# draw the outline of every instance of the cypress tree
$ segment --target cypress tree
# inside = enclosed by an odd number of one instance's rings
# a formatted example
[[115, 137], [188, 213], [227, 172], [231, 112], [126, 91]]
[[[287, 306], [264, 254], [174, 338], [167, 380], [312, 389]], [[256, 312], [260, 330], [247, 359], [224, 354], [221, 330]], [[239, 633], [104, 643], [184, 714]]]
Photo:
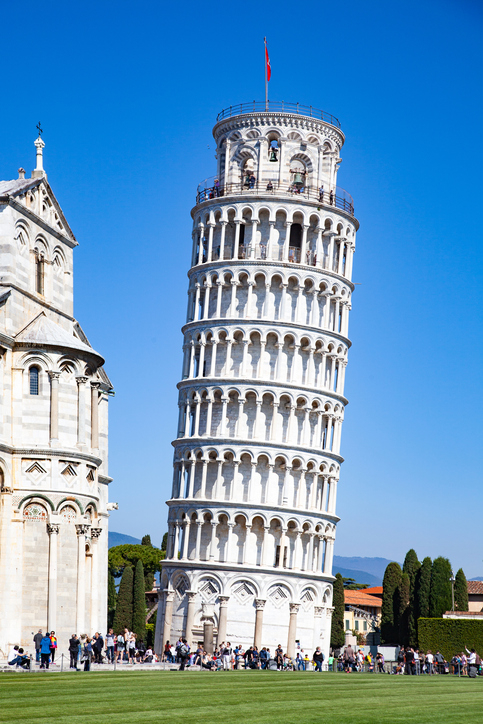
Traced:
[[459, 611], [468, 611], [468, 591], [467, 580], [464, 573], [461, 568], [456, 572], [454, 587], [455, 609]]
[[122, 633], [125, 627], [131, 631], [133, 622], [133, 570], [131, 566], [126, 566], [122, 575], [117, 599], [116, 612], [115, 611], [113, 626], [115, 633]]
[[334, 649], [342, 647], [345, 643], [344, 620], [345, 603], [344, 598], [344, 586], [342, 577], [340, 573], [337, 572], [333, 586], [333, 604], [334, 610], [332, 615], [331, 636], [331, 645]]
[[431, 618], [441, 618], [443, 613], [451, 609], [452, 603], [452, 595], [450, 577], [451, 579], [451, 564], [447, 558], [439, 557], [433, 561], [431, 578], [430, 601], [430, 609], [429, 613]]
[[381, 643], [390, 643], [397, 644], [399, 632], [398, 629], [398, 610], [394, 610], [394, 602], [395, 594], [401, 581], [402, 572], [399, 564], [395, 562], [391, 562], [387, 567], [384, 575], [383, 584], [382, 610], [381, 621]]
[[430, 557], [425, 557], [416, 577], [416, 589], [415, 593], [416, 605], [416, 620], [420, 617], [429, 618], [430, 604], [431, 574], [432, 570], [432, 561]]
[[141, 545], [146, 546], [153, 547], [151, 541], [150, 535], [148, 534], [144, 536], [143, 537], [141, 541]]
[[398, 615], [399, 623], [399, 641], [403, 646], [408, 646], [410, 633], [409, 629], [410, 609], [410, 577], [407, 572], [402, 572], [401, 581], [397, 590]]
[[162, 541], [161, 547], [161, 551], [165, 552], [167, 551], [168, 533], [167, 531], [163, 536]]
[[146, 636], [146, 627], [145, 623], [146, 615], [145, 588], [144, 568], [141, 560], [138, 560], [136, 566], [134, 575], [133, 596], [133, 618], [132, 629], [136, 636], [137, 640], [142, 640], [144, 643]]
[[108, 622], [108, 626], [111, 627], [113, 626], [114, 617], [116, 608], [117, 596], [114, 577], [110, 571], [108, 574], [108, 616], [107, 614]]
[[415, 591], [417, 574], [421, 565], [414, 549], [410, 549], [406, 555], [403, 567], [403, 573], [408, 574], [410, 587], [409, 590], [409, 599], [407, 615], [407, 641], [406, 645], [417, 646], [417, 612], [416, 614], [417, 604], [415, 598]]

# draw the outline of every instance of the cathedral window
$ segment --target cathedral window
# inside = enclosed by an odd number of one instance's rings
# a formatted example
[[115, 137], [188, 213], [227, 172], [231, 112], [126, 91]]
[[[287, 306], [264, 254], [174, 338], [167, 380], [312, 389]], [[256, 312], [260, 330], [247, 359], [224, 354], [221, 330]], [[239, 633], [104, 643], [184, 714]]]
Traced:
[[31, 367], [29, 371], [29, 385], [30, 395], [39, 395], [39, 367]]

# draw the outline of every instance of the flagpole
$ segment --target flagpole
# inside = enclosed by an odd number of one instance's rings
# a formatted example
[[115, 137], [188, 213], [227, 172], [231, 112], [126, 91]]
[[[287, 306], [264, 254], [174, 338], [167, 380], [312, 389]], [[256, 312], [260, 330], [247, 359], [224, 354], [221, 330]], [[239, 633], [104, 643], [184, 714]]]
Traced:
[[267, 53], [266, 36], [264, 39], [264, 54], [265, 76], [265, 110], [268, 111], [268, 90], [267, 69]]

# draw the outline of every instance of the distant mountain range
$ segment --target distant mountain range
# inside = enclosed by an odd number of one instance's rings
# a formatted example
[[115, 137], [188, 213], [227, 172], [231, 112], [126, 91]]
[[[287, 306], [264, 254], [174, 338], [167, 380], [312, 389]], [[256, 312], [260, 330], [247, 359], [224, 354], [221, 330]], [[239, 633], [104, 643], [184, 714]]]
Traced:
[[[385, 569], [390, 562], [390, 559], [375, 557], [348, 557], [335, 555], [333, 562], [333, 574], [340, 573], [343, 577], [355, 579], [357, 583], [363, 583], [373, 586], [381, 586]], [[141, 540], [131, 536], [113, 531], [109, 531], [108, 536], [108, 544], [109, 548], [120, 545], [127, 544], [140, 544]]]

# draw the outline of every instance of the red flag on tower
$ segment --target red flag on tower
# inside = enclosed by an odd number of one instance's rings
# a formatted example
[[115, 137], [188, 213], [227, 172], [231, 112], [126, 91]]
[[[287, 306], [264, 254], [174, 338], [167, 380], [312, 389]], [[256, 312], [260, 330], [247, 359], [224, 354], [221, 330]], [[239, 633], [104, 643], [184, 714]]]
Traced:
[[269, 56], [267, 47], [266, 38], [264, 39], [265, 45], [266, 66], [266, 76], [267, 82], [270, 81], [271, 75], [271, 68]]

